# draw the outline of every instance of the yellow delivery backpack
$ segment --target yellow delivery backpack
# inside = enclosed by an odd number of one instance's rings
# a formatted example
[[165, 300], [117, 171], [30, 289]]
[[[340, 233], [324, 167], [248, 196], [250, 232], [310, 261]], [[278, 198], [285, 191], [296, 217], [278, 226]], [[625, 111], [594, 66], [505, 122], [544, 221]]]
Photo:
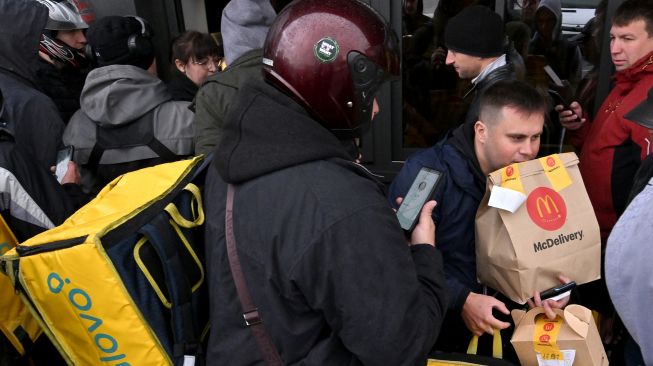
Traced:
[[124, 174], [105, 186], [97, 197], [75, 213], [61, 225], [29, 239], [2, 257], [5, 270], [46, 333], [70, 365], [156, 366], [165, 365], [191, 365], [202, 363], [202, 340], [208, 329], [208, 299], [203, 263], [203, 207], [200, 193], [209, 159], [197, 158], [159, 165]]
[[[21, 300], [8, 277], [0, 274], [0, 330], [20, 355], [25, 355], [38, 336], [43, 333], [38, 323]], [[13, 233], [2, 216], [0, 214], [0, 256], [17, 245], [17, 241]]]

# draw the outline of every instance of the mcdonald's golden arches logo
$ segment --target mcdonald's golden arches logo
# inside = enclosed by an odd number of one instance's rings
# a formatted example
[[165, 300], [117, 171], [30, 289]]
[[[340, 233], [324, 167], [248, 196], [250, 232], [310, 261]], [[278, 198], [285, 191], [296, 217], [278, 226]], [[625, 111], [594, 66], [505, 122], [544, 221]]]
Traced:
[[546, 187], [538, 187], [529, 194], [526, 204], [529, 216], [534, 223], [545, 230], [552, 231], [557, 230], [563, 226], [566, 220], [567, 212], [566, 204], [561, 196], [555, 191]]

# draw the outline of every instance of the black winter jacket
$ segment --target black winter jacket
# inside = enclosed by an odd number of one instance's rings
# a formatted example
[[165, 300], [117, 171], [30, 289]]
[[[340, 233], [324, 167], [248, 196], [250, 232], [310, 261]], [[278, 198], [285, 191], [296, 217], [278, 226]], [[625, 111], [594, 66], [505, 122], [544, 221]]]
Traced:
[[437, 336], [446, 307], [442, 259], [438, 251], [430, 245], [407, 246], [395, 215], [385, 200], [382, 187], [364, 168], [351, 162], [342, 144], [291, 99], [263, 82], [254, 81], [242, 88], [227, 118], [224, 133], [205, 187], [207, 255], [212, 327], [207, 354], [210, 365], [263, 365], [262, 357], [250, 330], [244, 324], [226, 254], [224, 228], [226, 182], [235, 183], [234, 228], [238, 251], [250, 292], [285, 365], [422, 365]]
[[52, 99], [58, 109], [63, 122], [67, 123], [75, 112], [80, 109], [80, 96], [88, 71], [62, 65], [53, 65], [41, 59], [39, 63], [39, 67], [37, 71], [37, 83], [44, 93]]
[[38, 51], [40, 36], [48, 17], [48, 11], [46, 7], [37, 2], [30, 2], [10, 0], [0, 0], [0, 86], [4, 92], [5, 117], [10, 123], [7, 128], [15, 138], [17, 144], [36, 159], [44, 168], [48, 169], [55, 164], [57, 151], [61, 146], [61, 138], [65, 126], [52, 100], [38, 90], [35, 81], [38, 62]]

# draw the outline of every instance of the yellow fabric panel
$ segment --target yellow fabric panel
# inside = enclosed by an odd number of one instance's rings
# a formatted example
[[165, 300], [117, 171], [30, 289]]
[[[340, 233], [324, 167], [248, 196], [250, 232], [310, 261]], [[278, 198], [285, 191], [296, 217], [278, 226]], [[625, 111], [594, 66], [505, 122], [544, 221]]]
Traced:
[[69, 248], [20, 258], [21, 281], [30, 298], [34, 300], [37, 309], [61, 346], [71, 358], [74, 365], [114, 365], [124, 361], [134, 365], [169, 365], [171, 362], [156, 339], [147, 327], [140, 313], [132, 303], [115, 270], [94, 243], [88, 242]]
[[152, 202], [166, 195], [176, 183], [184, 177], [188, 171], [201, 161], [201, 157], [159, 165], [135, 171], [117, 178], [102, 189], [96, 198], [76, 212], [61, 225], [38, 235], [20, 245], [29, 246], [73, 238], [95, 233], [100, 237], [107, 231], [139, 213]]
[[[11, 280], [3, 274], [0, 274], [0, 330], [20, 354], [24, 355], [25, 351], [23, 346], [13, 333], [16, 328], [22, 327], [32, 341], [36, 339], [42, 332], [41, 328], [36, 321], [15, 291]], [[13, 233], [5, 222], [4, 218], [0, 214], [0, 255], [17, 246], [17, 241]]]

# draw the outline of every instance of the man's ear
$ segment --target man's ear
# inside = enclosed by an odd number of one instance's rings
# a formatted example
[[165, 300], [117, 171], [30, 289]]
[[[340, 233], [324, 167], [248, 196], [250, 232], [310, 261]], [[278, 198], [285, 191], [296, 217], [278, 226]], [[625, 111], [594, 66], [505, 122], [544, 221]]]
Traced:
[[488, 128], [486, 124], [485, 124], [480, 120], [479, 120], [475, 123], [474, 128], [475, 136], [475, 140], [477, 140], [481, 143], [485, 144], [488, 138]]
[[174, 63], [175, 63], [176, 68], [182, 73], [185, 73], [185, 69], [186, 67], [184, 63], [179, 59], [175, 59]]

